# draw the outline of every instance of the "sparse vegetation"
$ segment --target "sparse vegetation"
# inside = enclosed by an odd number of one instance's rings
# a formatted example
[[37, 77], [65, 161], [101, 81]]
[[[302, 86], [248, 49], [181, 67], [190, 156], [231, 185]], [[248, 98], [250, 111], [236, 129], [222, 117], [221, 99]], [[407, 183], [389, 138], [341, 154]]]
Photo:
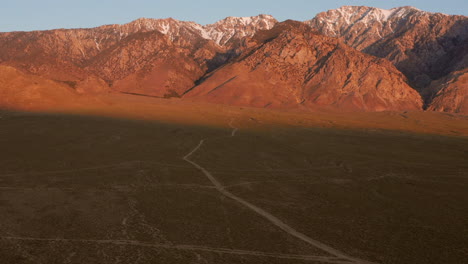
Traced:
[[[32, 263], [38, 261], [49, 263], [114, 263], [119, 260], [128, 263], [315, 263], [305, 256], [330, 256], [323, 252], [294, 238], [233, 200], [220, 194], [200, 171], [181, 159], [205, 137], [207, 141], [191, 158], [208, 170], [232, 193], [266, 210], [305, 234], [353, 256], [381, 263], [462, 263], [467, 258], [463, 248], [467, 243], [467, 201], [468, 170], [467, 157], [468, 140], [464, 138], [379, 131], [343, 130], [332, 128], [303, 128], [260, 126], [260, 119], [241, 118], [232, 122], [240, 130], [232, 137], [231, 129], [88, 117], [15, 113], [2, 113], [0, 128], [0, 215], [0, 258], [8, 263]], [[247, 127], [257, 126], [255, 132]]]

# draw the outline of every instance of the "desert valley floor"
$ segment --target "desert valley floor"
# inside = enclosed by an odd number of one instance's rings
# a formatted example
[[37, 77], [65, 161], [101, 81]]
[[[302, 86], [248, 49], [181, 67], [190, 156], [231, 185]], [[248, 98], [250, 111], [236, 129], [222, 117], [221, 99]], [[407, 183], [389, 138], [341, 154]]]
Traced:
[[[410, 112], [357, 113], [347, 114], [311, 112], [305, 113], [218, 106], [180, 104], [176, 101], [136, 97], [125, 98], [128, 105], [136, 99], [140, 108], [104, 100], [101, 109], [80, 107], [80, 112], [64, 111], [60, 114], [0, 111], [0, 258], [2, 263], [257, 263], [467, 263], [468, 255], [468, 162], [468, 121], [466, 116], [438, 113]], [[127, 119], [117, 118], [110, 113], [119, 113]]]

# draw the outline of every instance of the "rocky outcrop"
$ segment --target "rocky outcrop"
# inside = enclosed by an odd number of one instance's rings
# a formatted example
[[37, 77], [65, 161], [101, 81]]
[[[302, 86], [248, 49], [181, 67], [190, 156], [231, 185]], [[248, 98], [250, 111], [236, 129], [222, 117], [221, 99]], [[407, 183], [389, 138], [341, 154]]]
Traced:
[[316, 33], [309, 27], [300, 22], [288, 21], [276, 25], [272, 30], [260, 32], [252, 40], [256, 45], [244, 52], [239, 59], [219, 69], [210, 75], [198, 86], [188, 92], [185, 96], [199, 98], [211, 102], [228, 104], [267, 107], [327, 106], [347, 110], [367, 110], [372, 111], [414, 109], [420, 109], [422, 105], [421, 99], [417, 92], [407, 85], [405, 77], [388, 61], [364, 54], [346, 45], [337, 39], [324, 36]]

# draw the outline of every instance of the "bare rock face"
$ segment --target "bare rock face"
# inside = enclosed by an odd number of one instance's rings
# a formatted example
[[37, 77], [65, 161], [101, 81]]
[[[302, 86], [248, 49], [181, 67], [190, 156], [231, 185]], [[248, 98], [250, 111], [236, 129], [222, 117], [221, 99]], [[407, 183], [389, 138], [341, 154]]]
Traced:
[[420, 92], [428, 105], [431, 99], [443, 86], [435, 87], [433, 82], [444, 78], [454, 72], [468, 67], [466, 57], [468, 53], [468, 18], [464, 16], [454, 16], [437, 13], [428, 13], [412, 7], [402, 7], [389, 10], [367, 7], [346, 6], [341, 8], [322, 13], [306, 23], [326, 35], [341, 38], [349, 45], [359, 50], [372, 55], [390, 60], [396, 67], [408, 77], [410, 84]]
[[442, 87], [433, 99], [429, 107], [429, 110], [445, 112], [468, 114], [468, 69], [463, 69], [465, 70], [455, 72], [451, 74], [447, 77], [432, 84], [432, 85], [438, 89]]
[[276, 25], [272, 30], [260, 32], [251, 40], [255, 45], [244, 53], [238, 60], [225, 66], [211, 74], [198, 86], [188, 92], [185, 96], [201, 98], [210, 102], [263, 107], [295, 107], [299, 105], [308, 106], [329, 106], [345, 110], [367, 110], [372, 111], [414, 109], [420, 109], [422, 105], [421, 99], [417, 92], [407, 85], [405, 77], [388, 61], [364, 54], [346, 45], [337, 39], [324, 36], [316, 33], [309, 27], [300, 22], [288, 21]]

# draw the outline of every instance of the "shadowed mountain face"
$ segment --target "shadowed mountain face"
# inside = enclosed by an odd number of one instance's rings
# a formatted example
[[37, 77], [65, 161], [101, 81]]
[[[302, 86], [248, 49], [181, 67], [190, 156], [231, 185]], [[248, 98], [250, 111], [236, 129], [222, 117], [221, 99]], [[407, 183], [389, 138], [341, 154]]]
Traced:
[[169, 19], [140, 19], [124, 25], [110, 25], [89, 29], [79, 29], [0, 33], [0, 64], [13, 67], [23, 72], [68, 85], [72, 92], [85, 95], [107, 92], [119, 92], [167, 98], [183, 96], [211, 102], [261, 107], [331, 107], [343, 110], [359, 110], [372, 111], [410, 109], [423, 109], [421, 96], [429, 110], [467, 113], [463, 104], [466, 96], [458, 77], [467, 67], [468, 24], [467, 17], [428, 13], [411, 7], [404, 7], [388, 10], [366, 7], [344, 7], [322, 13], [310, 21], [278, 23], [273, 17], [266, 15], [244, 18], [230, 17], [210, 25], [206, 25]]
[[[409, 78], [410, 84], [420, 92], [427, 104], [431, 104], [434, 97], [444, 86], [444, 80], [458, 71], [465, 69], [468, 65], [468, 18], [464, 16], [453, 16], [437, 13], [428, 13], [412, 7], [402, 7], [389, 10], [367, 7], [347, 6], [322, 13], [306, 23], [326, 35], [340, 38], [349, 45], [359, 50], [372, 55], [390, 60], [395, 66]], [[439, 109], [456, 109], [458, 108], [447, 105]], [[438, 93], [438, 97], [445, 96]]]

